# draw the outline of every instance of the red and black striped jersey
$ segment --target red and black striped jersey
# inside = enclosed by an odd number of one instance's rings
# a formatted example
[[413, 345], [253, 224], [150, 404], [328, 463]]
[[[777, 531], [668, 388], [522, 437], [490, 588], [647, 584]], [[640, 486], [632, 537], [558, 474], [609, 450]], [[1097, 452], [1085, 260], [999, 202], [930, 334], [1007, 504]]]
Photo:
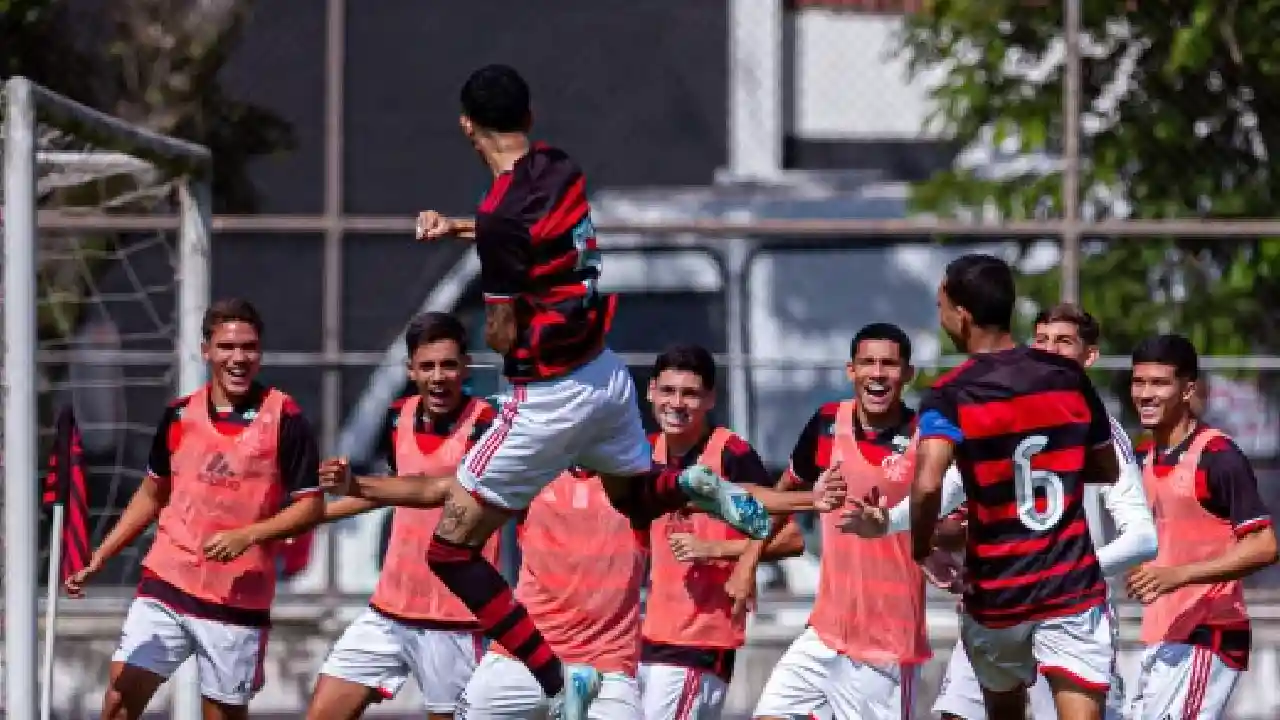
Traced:
[[504, 360], [504, 373], [513, 383], [540, 380], [565, 375], [594, 358], [602, 348], [616, 299], [596, 291], [601, 265], [586, 192], [585, 177], [576, 163], [563, 151], [538, 142], [510, 170], [498, 176], [480, 204], [476, 219], [476, 245], [481, 264], [481, 285], [487, 303], [513, 303], [517, 320], [517, 344]]
[[927, 394], [919, 412], [921, 438], [947, 438], [956, 444], [956, 464], [963, 478], [968, 502], [967, 574], [971, 583], [964, 599], [966, 610], [974, 619], [989, 626], [1008, 626], [1031, 620], [1075, 614], [1105, 601], [1106, 589], [1084, 515], [1082, 474], [1089, 449], [1109, 443], [1112, 434], [1106, 410], [1080, 365], [1059, 356], [1025, 347], [978, 355], [939, 380]]

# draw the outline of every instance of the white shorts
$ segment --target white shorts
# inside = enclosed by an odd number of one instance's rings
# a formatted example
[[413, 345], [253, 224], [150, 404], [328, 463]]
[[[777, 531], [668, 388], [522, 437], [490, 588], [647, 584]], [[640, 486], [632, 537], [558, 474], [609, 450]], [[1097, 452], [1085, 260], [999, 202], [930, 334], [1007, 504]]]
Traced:
[[[952, 653], [932, 711], [935, 715], [944, 713], [968, 720], [987, 720], [982, 691], [967, 654], [961, 642], [957, 641]], [[1028, 690], [1031, 720], [1056, 720], [1057, 716], [1052, 690], [1043, 674], [1038, 674], [1035, 682]], [[1123, 681], [1118, 673], [1113, 675], [1104, 713], [1105, 720], [1121, 720], [1124, 703]]]
[[607, 348], [598, 357], [564, 377], [514, 386], [511, 393], [500, 398], [501, 406], [497, 419], [475, 444], [459, 466], [458, 479], [464, 487], [488, 503], [511, 510], [524, 510], [535, 495], [569, 466], [576, 464], [603, 474], [630, 475], [646, 471], [652, 466], [651, 451], [641, 420], [634, 383], [627, 365]]
[[717, 720], [721, 715], [727, 696], [728, 684], [714, 673], [679, 666], [650, 663], [641, 663], [639, 673], [641, 697], [644, 720], [686, 720], [693, 717], [699, 720]]
[[1004, 628], [988, 628], [962, 612], [960, 618], [960, 636], [980, 686], [995, 692], [1005, 692], [1035, 684], [1039, 672], [1063, 676], [1086, 688], [1108, 691], [1114, 673], [1115, 655], [1114, 623], [1108, 606], [1102, 604], [1074, 615], [1027, 622]]
[[394, 697], [409, 677], [413, 677], [421, 690], [428, 712], [442, 714], [452, 713], [483, 652], [483, 636], [477, 632], [420, 629], [408, 626], [367, 608], [344, 632], [335, 644], [320, 670], [321, 674], [355, 683], [376, 690], [388, 699]]
[[1161, 720], [1168, 718], [1195, 720], [1216, 720], [1224, 715], [1241, 672], [1224, 664], [1218, 656], [1206, 648], [1183, 644], [1163, 643], [1147, 649], [1142, 656], [1139, 675], [1130, 707], [1129, 720]]
[[263, 685], [263, 664], [268, 636], [268, 629], [240, 626], [181, 614], [154, 598], [138, 597], [131, 604], [123, 625], [120, 642], [112, 657], [112, 662], [120, 662], [146, 670], [167, 679], [192, 655], [196, 656], [202, 696], [223, 704], [235, 706], [245, 706]]
[[781, 657], [766, 683], [754, 712], [755, 717], [791, 717], [797, 715], [814, 716], [829, 708], [828, 717], [874, 720], [911, 720], [920, 665], [878, 665], [859, 662], [828, 647], [811, 628], [806, 628]]
[[[510, 720], [541, 719], [546, 715], [548, 701], [535, 678], [522, 662], [503, 655], [488, 653], [483, 658], [459, 700], [455, 720]], [[603, 677], [600, 693], [587, 711], [589, 720], [641, 720], [639, 689], [635, 678], [619, 673], [606, 673]]]

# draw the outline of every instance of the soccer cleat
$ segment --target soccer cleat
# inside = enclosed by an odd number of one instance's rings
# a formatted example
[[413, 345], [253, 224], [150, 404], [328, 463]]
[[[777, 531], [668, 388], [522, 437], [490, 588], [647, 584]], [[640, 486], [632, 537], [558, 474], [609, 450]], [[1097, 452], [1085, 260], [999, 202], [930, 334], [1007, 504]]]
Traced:
[[748, 492], [722, 478], [705, 465], [692, 465], [678, 475], [678, 484], [694, 506], [721, 520], [754, 539], [763, 540], [768, 537], [771, 527], [771, 519], [763, 504]]
[[550, 720], [587, 720], [589, 707], [599, 694], [602, 682], [602, 674], [594, 668], [586, 665], [566, 664], [564, 668], [564, 687], [551, 701], [549, 716]]

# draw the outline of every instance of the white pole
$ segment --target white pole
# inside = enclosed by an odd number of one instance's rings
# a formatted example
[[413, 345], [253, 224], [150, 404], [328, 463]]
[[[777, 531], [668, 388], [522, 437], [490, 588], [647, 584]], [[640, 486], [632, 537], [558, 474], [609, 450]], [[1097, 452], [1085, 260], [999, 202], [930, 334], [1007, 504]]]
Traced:
[[[177, 392], [182, 395], [194, 392], [205, 380], [206, 367], [200, 352], [203, 315], [209, 303], [210, 291], [210, 256], [211, 192], [207, 182], [200, 178], [188, 178], [178, 187], [180, 219], [178, 246], [178, 350], [180, 354]], [[172, 720], [202, 720], [202, 708], [199, 674], [196, 659], [192, 657], [182, 664], [172, 679]]]
[[45, 616], [44, 650], [42, 670], [40, 704], [41, 720], [50, 720], [52, 713], [52, 693], [54, 673], [55, 641], [60, 591], [61, 561], [63, 546], [63, 530], [66, 508], [60, 499], [53, 506], [50, 534]]
[[781, 172], [783, 161], [784, 119], [783, 66], [783, 0], [729, 0], [729, 59], [728, 116], [729, 124], [728, 179], [765, 180], [776, 178]]
[[4, 687], [7, 718], [38, 718], [38, 551], [38, 526], [39, 510], [37, 442], [37, 333], [35, 151], [36, 114], [33, 87], [27, 79], [14, 77], [5, 84], [3, 253], [3, 396], [4, 530], [5, 642]]

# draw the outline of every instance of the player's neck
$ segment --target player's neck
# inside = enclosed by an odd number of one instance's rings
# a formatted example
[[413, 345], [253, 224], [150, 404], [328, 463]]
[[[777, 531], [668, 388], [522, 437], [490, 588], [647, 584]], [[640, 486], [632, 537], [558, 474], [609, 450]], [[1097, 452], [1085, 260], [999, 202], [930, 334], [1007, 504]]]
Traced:
[[678, 434], [664, 434], [668, 458], [680, 458], [686, 455], [704, 439], [710, 432], [709, 428], [705, 427]]
[[519, 159], [528, 153], [530, 146], [529, 138], [522, 134], [495, 134], [483, 153], [484, 159], [495, 177], [511, 170]]
[[864, 404], [857, 403], [857, 419], [859, 424], [864, 431], [875, 433], [900, 425], [903, 418], [903, 404], [899, 401], [895, 401], [888, 410], [882, 413], [871, 414], [866, 411]]
[[1168, 448], [1175, 447], [1183, 442], [1196, 428], [1198, 421], [1192, 413], [1186, 411], [1180, 419], [1171, 424], [1153, 429], [1152, 436], [1157, 448]]
[[972, 328], [966, 342], [966, 350], [971, 355], [998, 352], [1012, 348], [1016, 345], [1010, 332], [1002, 330], [990, 330], [982, 328]]
[[226, 389], [214, 381], [209, 387], [209, 400], [215, 408], [226, 409], [236, 407], [242, 403], [245, 399], [253, 390], [254, 385], [250, 384], [250, 390], [243, 394], [229, 394]]

